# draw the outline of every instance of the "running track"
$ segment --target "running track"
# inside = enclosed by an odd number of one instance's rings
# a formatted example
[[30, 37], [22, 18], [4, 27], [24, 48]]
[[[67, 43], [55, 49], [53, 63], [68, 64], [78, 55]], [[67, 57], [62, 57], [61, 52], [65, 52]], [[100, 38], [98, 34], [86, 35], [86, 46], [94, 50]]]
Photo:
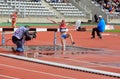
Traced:
[[[120, 73], [120, 69], [119, 65], [115, 65], [120, 63], [120, 52], [119, 54], [120, 49], [119, 47], [120, 41], [119, 43], [120, 36], [111, 35], [107, 35], [107, 34], [102, 37], [105, 37], [101, 40], [97, 38], [93, 40], [90, 39], [90, 32], [71, 32], [75, 41], [77, 46], [87, 47], [92, 48], [98, 48], [105, 49], [105, 51], [103, 52], [98, 52], [97, 54], [92, 52], [91, 52], [87, 54], [83, 54], [71, 55], [72, 54], [64, 55], [60, 55], [44, 56], [40, 56], [38, 59], [55, 62], [62, 63], [79, 66], [90, 68], [91, 68], [108, 71], [113, 72]], [[38, 79], [120, 79], [118, 78], [117, 78], [101, 75], [89, 73], [67, 69], [50, 66], [36, 63], [25, 61], [14, 59], [6, 57], [0, 56], [0, 79]], [[36, 40], [39, 40], [39, 42], [35, 43], [34, 44], [34, 45], [45, 44], [44, 40], [45, 41], [47, 42], [46, 44], [53, 44], [51, 43], [53, 39], [52, 37], [53, 33], [49, 32], [50, 33], [38, 33], [38, 36], [40, 36], [43, 34], [45, 35], [41, 38], [39, 37], [33, 40], [35, 42], [36, 42]], [[1, 51], [1, 53], [8, 53], [10, 52], [2, 49], [0, 49]], [[30, 42], [26, 44], [29, 45], [33, 45], [33, 43]], [[70, 44], [69, 40], [68, 39], [67, 44]], [[49, 40], [46, 38], [50, 38]], [[8, 43], [11, 44], [11, 42]], [[59, 33], [58, 36], [59, 38]], [[8, 36], [10, 36], [9, 34]], [[114, 65], [113, 64], [114, 61]], [[112, 66], [111, 64], [112, 62]], [[49, 35], [51, 36], [48, 36]], [[58, 40], [59, 42], [59, 39]], [[107, 63], [109, 64], [106, 64]]]

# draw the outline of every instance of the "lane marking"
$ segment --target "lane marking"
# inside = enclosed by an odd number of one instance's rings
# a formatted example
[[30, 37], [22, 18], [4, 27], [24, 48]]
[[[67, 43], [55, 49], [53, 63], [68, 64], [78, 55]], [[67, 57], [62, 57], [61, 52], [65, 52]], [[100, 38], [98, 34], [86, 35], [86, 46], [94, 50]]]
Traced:
[[13, 76], [2, 75], [0, 74], [1, 77], [12, 79], [19, 79], [21, 78], [11, 77]]
[[18, 59], [28, 61], [42, 64], [54, 66], [58, 67], [62, 68], [60, 67], [69, 69], [73, 70], [75, 70], [79, 71], [88, 72], [92, 74], [100, 74], [105, 76], [116, 77], [120, 78], [120, 74], [118, 73], [112, 72], [101, 70], [89, 68], [78, 66], [76, 66], [65, 64], [54, 62], [47, 61], [43, 60], [33, 59], [35, 58], [29, 58], [21, 56], [13, 55], [4, 54], [0, 53], [1, 56], [5, 56], [6, 57]]
[[[106, 65], [104, 65], [97, 63], [99, 64], [92, 63], [88, 61], [81, 61], [74, 59], [69, 58], [67, 59], [57, 56], [55, 57], [53, 55], [52, 57], [56, 58], [61, 59], [68, 60], [76, 62], [80, 63], [78, 62], [80, 62], [93, 65], [98, 65], [96, 66], [84, 66], [87, 67], [99, 67], [97, 66], [107, 67], [111, 68], [120, 69], [119, 67], [115, 67]], [[41, 55], [42, 56], [49, 57], [50, 59], [51, 56]]]
[[101, 35], [110, 36], [110, 35], [113, 36], [120, 36], [120, 34], [116, 34], [106, 33]]
[[45, 72], [38, 71], [30, 69], [29, 69], [18, 67], [5, 64], [0, 64], [2, 66], [3, 66], [16, 69], [23, 70], [25, 71], [37, 73], [44, 74], [52, 76], [59, 77], [67, 79], [77, 79], [75, 78], [69, 77], [56, 74], [49, 73]]

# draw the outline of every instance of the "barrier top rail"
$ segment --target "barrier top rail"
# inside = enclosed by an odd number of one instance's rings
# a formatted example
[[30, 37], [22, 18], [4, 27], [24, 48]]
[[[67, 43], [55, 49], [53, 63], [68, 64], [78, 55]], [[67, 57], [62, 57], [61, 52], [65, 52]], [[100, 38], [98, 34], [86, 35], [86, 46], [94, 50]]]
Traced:
[[[59, 28], [30, 28], [30, 31], [34, 31], [38, 32], [43, 31], [50, 31], [59, 32]], [[14, 31], [18, 28], [0, 28], [0, 31], [4, 32], [7, 31]], [[68, 31], [68, 30], [69, 29], [65, 30]]]
[[[59, 28], [30, 28], [29, 31], [42, 32], [53, 31], [54, 33], [54, 42], [53, 40], [54, 44], [54, 49], [56, 52], [56, 40], [57, 42], [56, 37], [56, 32], [59, 32]], [[4, 32], [14, 31], [18, 28], [0, 28], [0, 30], [2, 33], [2, 45], [6, 44], [5, 43], [5, 36]], [[65, 30], [68, 31], [68, 29]]]

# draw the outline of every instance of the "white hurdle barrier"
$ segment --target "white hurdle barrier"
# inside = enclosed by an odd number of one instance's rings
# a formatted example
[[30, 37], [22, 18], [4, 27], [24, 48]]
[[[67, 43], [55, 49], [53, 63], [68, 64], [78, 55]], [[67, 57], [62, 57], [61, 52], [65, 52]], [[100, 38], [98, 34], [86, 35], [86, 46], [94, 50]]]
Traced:
[[[56, 33], [59, 32], [59, 28], [30, 28], [30, 31], [41, 32], [45, 32], [50, 31], [54, 32], [54, 42], [53, 40], [54, 46], [54, 50], [56, 51], [57, 37]], [[5, 42], [5, 32], [13, 32], [18, 28], [0, 28], [0, 30], [2, 33], [2, 46], [4, 46]], [[68, 29], [67, 30], [68, 32]]]

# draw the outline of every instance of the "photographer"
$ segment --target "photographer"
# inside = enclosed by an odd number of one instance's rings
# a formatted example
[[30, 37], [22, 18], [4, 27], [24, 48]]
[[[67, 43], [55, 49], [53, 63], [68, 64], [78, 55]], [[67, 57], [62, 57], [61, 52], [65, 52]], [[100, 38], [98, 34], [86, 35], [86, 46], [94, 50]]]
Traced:
[[24, 50], [24, 45], [25, 41], [29, 41], [33, 38], [36, 38], [36, 32], [31, 32], [30, 34], [29, 30], [29, 26], [25, 25], [27, 26], [22, 26], [20, 27], [13, 33], [12, 40], [13, 43], [16, 44], [17, 48], [16, 49], [12, 47], [12, 51], [15, 53], [20, 55], [23, 54]]

